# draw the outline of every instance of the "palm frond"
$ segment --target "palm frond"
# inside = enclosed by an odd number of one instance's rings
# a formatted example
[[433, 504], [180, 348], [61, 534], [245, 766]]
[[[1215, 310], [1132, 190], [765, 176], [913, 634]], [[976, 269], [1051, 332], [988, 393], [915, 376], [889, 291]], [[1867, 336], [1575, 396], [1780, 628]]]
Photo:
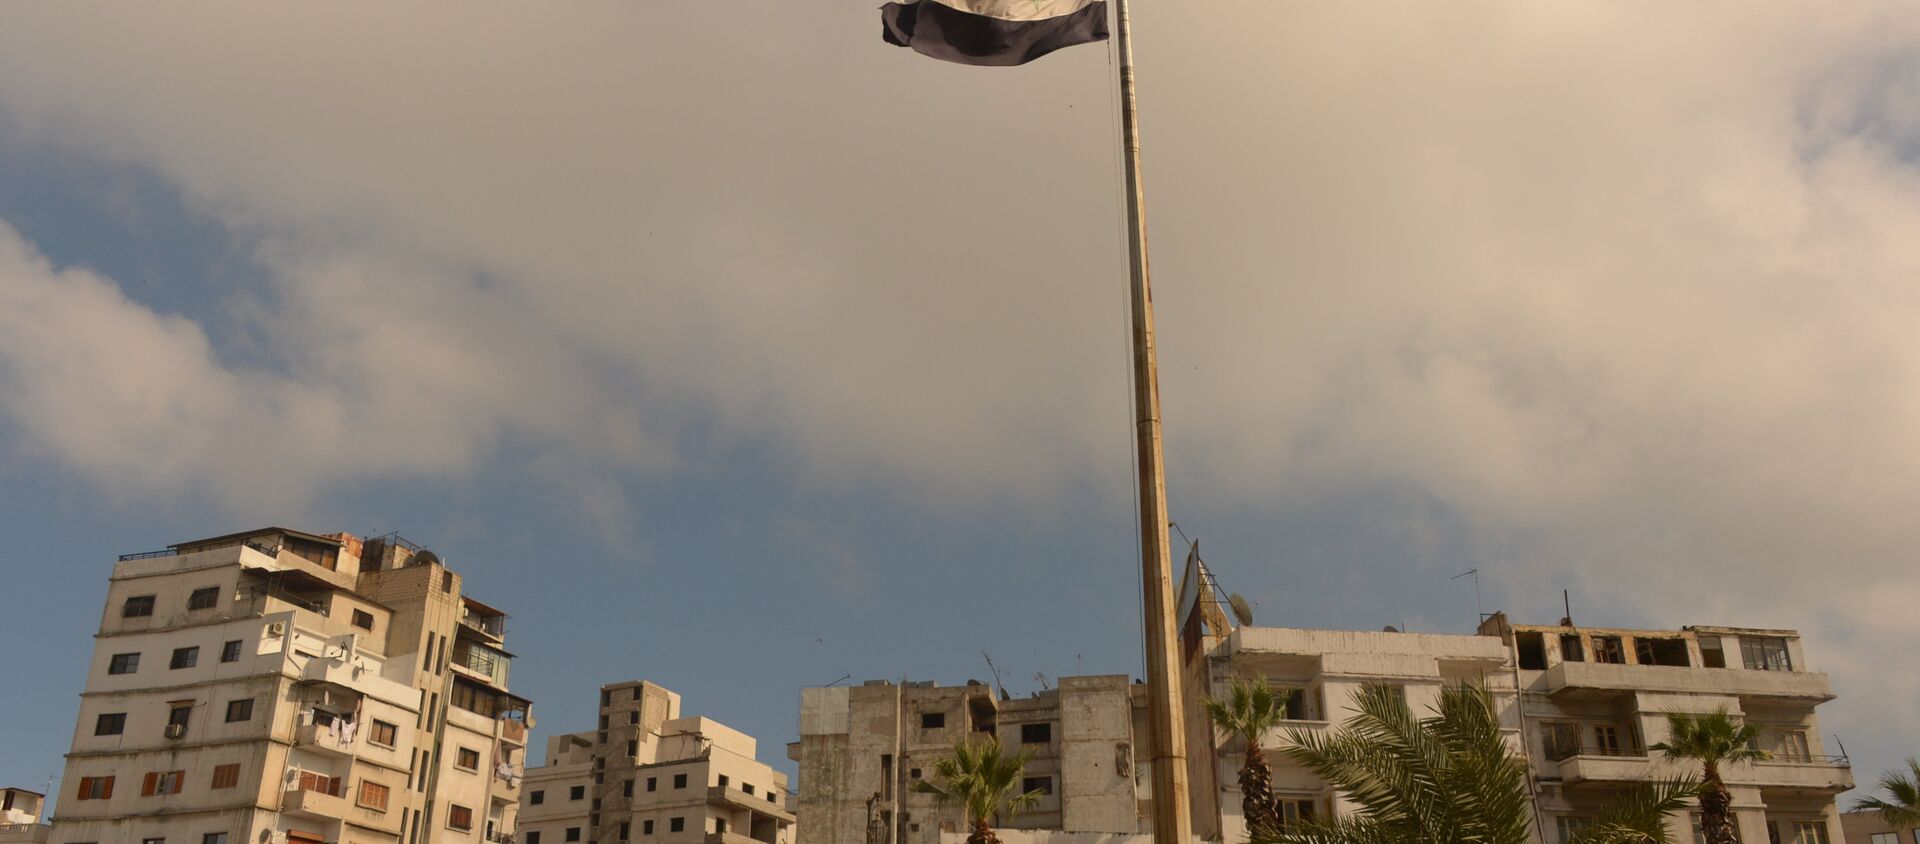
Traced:
[[1594, 820], [1592, 825], [1575, 836], [1568, 844], [1671, 844], [1665, 821], [1669, 815], [1687, 808], [1690, 800], [1698, 796], [1702, 787], [1698, 779], [1689, 775], [1653, 782], [1638, 783], [1629, 792], [1610, 803]]
[[1890, 770], [1883, 774], [1877, 782], [1877, 789], [1886, 793], [1887, 797], [1883, 798], [1876, 794], [1857, 800], [1852, 809], [1879, 812], [1888, 823], [1896, 827], [1920, 826], [1920, 758], [1910, 758], [1906, 760], [1908, 771]]

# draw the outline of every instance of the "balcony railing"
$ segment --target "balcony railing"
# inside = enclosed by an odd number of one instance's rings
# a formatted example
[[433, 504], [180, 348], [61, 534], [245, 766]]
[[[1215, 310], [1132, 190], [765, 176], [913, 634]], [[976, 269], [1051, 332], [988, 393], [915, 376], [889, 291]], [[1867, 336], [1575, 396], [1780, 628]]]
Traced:
[[1627, 758], [1646, 758], [1647, 754], [1644, 748], [1587, 746], [1579, 748], [1549, 748], [1546, 753], [1549, 761], [1557, 762], [1572, 758], [1583, 756]]
[[466, 614], [461, 617], [460, 624], [494, 638], [503, 638], [506, 632], [506, 616], [486, 616], [474, 614]]

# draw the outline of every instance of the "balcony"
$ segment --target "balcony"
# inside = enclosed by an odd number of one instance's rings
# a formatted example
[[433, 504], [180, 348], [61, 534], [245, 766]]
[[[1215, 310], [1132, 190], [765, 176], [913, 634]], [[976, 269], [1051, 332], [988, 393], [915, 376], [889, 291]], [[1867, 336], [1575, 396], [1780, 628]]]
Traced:
[[526, 746], [528, 728], [524, 721], [507, 718], [501, 718], [499, 722], [498, 738], [504, 743], [521, 747]]
[[358, 742], [357, 729], [355, 739], [342, 741], [329, 727], [318, 724], [306, 724], [297, 729], [295, 739], [296, 746], [302, 749], [342, 756], [353, 756], [355, 752], [354, 745]]
[[1816, 703], [1834, 700], [1827, 676], [1819, 673], [1666, 666], [1562, 662], [1547, 670], [1542, 680], [1548, 694], [1557, 698], [1601, 697], [1614, 694], [1640, 692], [1670, 692], [1741, 697], [1765, 697], [1793, 699]]
[[282, 812], [329, 820], [338, 820], [346, 817], [350, 807], [342, 794], [331, 793], [331, 791], [345, 791], [337, 786], [330, 791], [307, 789], [306, 788], [284, 792], [281, 807]]
[[1768, 761], [1751, 763], [1745, 770], [1730, 771], [1727, 777], [1730, 781], [1755, 784], [1763, 788], [1775, 788], [1826, 794], [1836, 794], [1852, 789], [1855, 784], [1849, 759], [1843, 756], [1812, 756], [1795, 758], [1776, 758]]
[[708, 804], [746, 810], [771, 817], [788, 824], [794, 822], [795, 816], [778, 805], [768, 801], [761, 795], [749, 795], [739, 789], [723, 786], [713, 786], [708, 789]]
[[1579, 753], [1557, 760], [1561, 779], [1567, 786], [1590, 782], [1606, 782], [1611, 783], [1643, 781], [1670, 774], [1663, 771], [1656, 774], [1656, 766], [1665, 766], [1649, 758], [1643, 750], [1616, 750], [1584, 749]]

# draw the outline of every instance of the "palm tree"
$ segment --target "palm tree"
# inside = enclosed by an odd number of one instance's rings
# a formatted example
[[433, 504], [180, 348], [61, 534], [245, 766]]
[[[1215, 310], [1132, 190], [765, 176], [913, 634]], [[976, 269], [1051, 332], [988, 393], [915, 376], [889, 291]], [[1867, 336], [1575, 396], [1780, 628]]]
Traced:
[[1702, 766], [1702, 784], [1699, 799], [1703, 837], [1707, 844], [1737, 844], [1738, 839], [1730, 809], [1731, 797], [1721, 777], [1720, 766], [1724, 763], [1752, 762], [1770, 758], [1770, 754], [1754, 747], [1758, 731], [1752, 726], [1737, 722], [1723, 709], [1708, 714], [1668, 713], [1669, 741], [1653, 744], [1650, 749], [1662, 752], [1667, 760], [1698, 760]]
[[1246, 745], [1245, 759], [1238, 776], [1242, 797], [1242, 808], [1248, 832], [1255, 837], [1277, 834], [1280, 830], [1280, 815], [1271, 793], [1271, 770], [1262, 753], [1260, 743], [1265, 734], [1285, 718], [1284, 703], [1266, 682], [1258, 680], [1233, 679], [1226, 699], [1208, 697], [1203, 702], [1207, 714], [1219, 730], [1242, 741]]
[[991, 737], [976, 743], [961, 742], [955, 745], [953, 754], [935, 761], [932, 779], [915, 780], [912, 787], [913, 792], [936, 795], [942, 802], [953, 801], [963, 806], [970, 829], [966, 844], [1000, 844], [990, 824], [1003, 812], [1015, 812], [1030, 806], [1046, 792], [1039, 790], [1021, 792], [1023, 768], [1032, 757], [1032, 749], [1026, 749], [1014, 755], [1006, 755], [996, 737]]
[[[1356, 816], [1308, 820], [1272, 835], [1254, 837], [1255, 844], [1419, 844], [1470, 841], [1480, 844], [1521, 844], [1528, 841], [1532, 810], [1525, 762], [1510, 748], [1501, 732], [1491, 696], [1484, 689], [1463, 683], [1445, 688], [1434, 717], [1415, 718], [1398, 688], [1370, 685], [1357, 694], [1357, 714], [1335, 734], [1290, 730], [1288, 754], [1361, 806]], [[1666, 844], [1665, 818], [1697, 793], [1697, 784], [1685, 777], [1658, 783], [1646, 783], [1602, 813], [1575, 841], [1579, 844]]]
[[1920, 758], [1910, 757], [1906, 761], [1909, 771], [1890, 770], [1883, 774], [1878, 781], [1878, 788], [1886, 792], [1891, 799], [1884, 799], [1876, 795], [1871, 795], [1855, 802], [1853, 809], [1857, 811], [1878, 811], [1889, 825], [1899, 828], [1920, 826]]

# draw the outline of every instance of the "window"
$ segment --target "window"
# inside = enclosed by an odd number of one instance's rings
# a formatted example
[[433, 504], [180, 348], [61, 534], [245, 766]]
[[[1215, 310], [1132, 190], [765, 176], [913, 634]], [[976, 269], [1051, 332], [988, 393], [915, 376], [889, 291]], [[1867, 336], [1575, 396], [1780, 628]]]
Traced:
[[1543, 750], [1550, 761], [1560, 761], [1578, 755], [1580, 751], [1580, 741], [1578, 725], [1570, 722], [1549, 722], [1541, 724], [1541, 739]]
[[623, 796], [630, 798], [634, 795], [634, 780], [628, 779], [623, 782]]
[[1596, 724], [1593, 728], [1595, 746], [1601, 755], [1623, 756], [1624, 751], [1618, 725], [1612, 724]]
[[155, 603], [155, 596], [151, 595], [129, 597], [123, 605], [123, 618], [148, 617], [153, 614]]
[[730, 778], [724, 774], [717, 775], [717, 785], [722, 788], [724, 788], [728, 786], [730, 782]]
[[1621, 638], [1617, 636], [1594, 636], [1592, 639], [1594, 662], [1605, 664], [1625, 664], [1626, 660]]
[[945, 725], [945, 713], [941, 712], [927, 712], [921, 714], [921, 729], [942, 729]]
[[540, 844], [540, 831], [529, 831], [524, 833], [524, 838], [527, 844]]
[[1315, 805], [1313, 800], [1280, 798], [1276, 800], [1276, 805], [1280, 818], [1282, 829], [1287, 829], [1302, 821], [1311, 821], [1315, 816]]
[[1685, 640], [1680, 638], [1664, 637], [1644, 637], [1635, 639], [1635, 648], [1637, 663], [1644, 665], [1656, 665], [1680, 667], [1691, 667], [1691, 662]]
[[639, 725], [639, 714], [638, 710], [629, 711], [629, 725]]
[[378, 720], [372, 720], [368, 738], [371, 743], [392, 749], [397, 743], [397, 725]]
[[123, 733], [126, 717], [125, 713], [102, 713], [97, 716], [95, 734], [96, 736], [119, 735]]
[[[741, 787], [744, 794], [751, 796], [755, 794], [755, 786], [750, 783], [743, 783]], [[915, 775], [917, 779], [917, 769], [915, 769]]]
[[1749, 670], [1793, 671], [1785, 639], [1776, 637], [1744, 637], [1740, 639], [1744, 667]]
[[165, 837], [154, 837], [152, 838], [142, 838], [142, 844], [165, 844]]
[[1870, 844], [1899, 844], [1897, 833], [1875, 833], [1870, 836], [1871, 841]]
[[109, 675], [129, 674], [136, 673], [139, 667], [140, 657], [139, 653], [114, 654], [110, 659], [108, 670]]
[[390, 790], [388, 786], [362, 779], [356, 802], [359, 806], [384, 813], [388, 807]]
[[189, 725], [193, 706], [192, 702], [177, 702], [172, 705], [169, 714], [168, 725], [179, 727], [182, 731]]
[[227, 706], [225, 719], [226, 723], [246, 722], [251, 720], [254, 700], [249, 698], [230, 701]]
[[545, 794], [544, 790], [538, 790], [530, 793], [529, 801], [530, 805], [544, 805]]
[[881, 793], [880, 800], [890, 802], [893, 798], [893, 791], [895, 776], [894, 762], [892, 754], [881, 754]]
[[228, 834], [224, 832], [203, 833], [201, 844], [228, 844]]
[[646, 783], [646, 792], [653, 792], [657, 790], [657, 777], [648, 777]]
[[[769, 788], [765, 795], [768, 802], [778, 804], [778, 799], [777, 794], [773, 789]], [[1920, 842], [1916, 842], [1916, 844], [1920, 844]]]
[[684, 773], [674, 774], [673, 785], [674, 789], [683, 789], [687, 787], [688, 776]]
[[1703, 667], [1714, 668], [1726, 668], [1726, 662], [1721, 638], [1717, 636], [1706, 636], [1702, 635], [1698, 640], [1702, 658]]
[[353, 626], [370, 631], [374, 630], [374, 618], [372, 614], [362, 610], [356, 609], [352, 611], [351, 622]]
[[236, 763], [216, 766], [214, 770], [211, 785], [211, 789], [223, 789], [236, 787], [239, 779], [240, 765]]
[[1038, 792], [1044, 795], [1051, 795], [1053, 791], [1053, 784], [1051, 776], [1040, 776], [1038, 777], [1024, 777], [1022, 781], [1022, 793], [1029, 793]]
[[569, 799], [575, 801], [584, 799], [585, 793], [585, 787], [582, 785], [571, 786], [569, 792]]
[[1763, 740], [1770, 739], [1768, 750], [1776, 761], [1803, 762], [1811, 761], [1810, 747], [1806, 730], [1783, 730], [1768, 736], [1763, 736]]
[[1559, 844], [1567, 844], [1577, 835], [1591, 827], [1593, 821], [1589, 818], [1578, 816], [1559, 816], [1555, 818]]
[[669, 832], [680, 832], [684, 830], [684, 817], [674, 817], [669, 819]]
[[1312, 717], [1307, 705], [1307, 690], [1303, 688], [1274, 688], [1275, 693], [1283, 700], [1283, 719], [1288, 720], [1308, 720]]
[[1537, 631], [1518, 632], [1515, 637], [1519, 666], [1522, 670], [1546, 670], [1546, 650], [1544, 634]]
[[441, 588], [444, 592], [453, 592], [455, 585], [454, 573], [449, 570], [443, 573]]
[[238, 661], [241, 656], [242, 640], [232, 640], [224, 643], [222, 649], [220, 660], [223, 663], [229, 663]]
[[114, 782], [113, 775], [103, 777], [82, 777], [76, 794], [77, 800], [111, 799]]
[[646, 819], [642, 821], [642, 835], [652, 835], [654, 831], [654, 821], [650, 819]]
[[171, 653], [170, 668], [175, 670], [196, 667], [199, 648], [197, 646], [177, 648]]
[[577, 827], [570, 827], [565, 830], [565, 840], [569, 842], [576, 842], [581, 840], [581, 828]]
[[143, 796], [165, 795], [176, 794], [180, 792], [184, 779], [184, 771], [169, 771], [165, 772], [150, 772], [145, 775], [141, 792]]
[[623, 822], [620, 824], [619, 839], [623, 841], [630, 839], [630, 822]]
[[1791, 836], [1786, 840], [1786, 844], [1828, 844], [1828, 838], [1826, 824], [1822, 820], [1809, 819], [1791, 821], [1788, 826]]
[[472, 808], [455, 804], [449, 804], [447, 823], [448, 827], [456, 830], [467, 831], [472, 830]]
[[1562, 660], [1566, 662], [1584, 662], [1584, 653], [1579, 634], [1561, 634], [1560, 640]]
[[1022, 744], [1045, 744], [1051, 742], [1051, 723], [1047, 722], [1022, 724], [1020, 730]]
[[457, 750], [456, 766], [469, 771], [477, 770], [480, 760], [480, 755], [478, 751], [470, 748], [462, 747]]

